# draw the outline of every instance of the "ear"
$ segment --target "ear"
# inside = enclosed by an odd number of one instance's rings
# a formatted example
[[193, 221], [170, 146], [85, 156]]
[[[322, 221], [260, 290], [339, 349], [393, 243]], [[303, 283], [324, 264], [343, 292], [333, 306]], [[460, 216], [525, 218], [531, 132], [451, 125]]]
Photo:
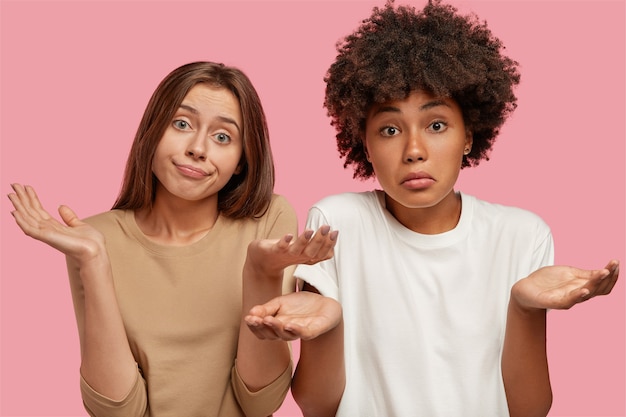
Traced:
[[471, 151], [473, 143], [473, 135], [471, 131], [466, 131], [466, 138], [465, 142], [464, 155], [468, 155]]
[[242, 171], [243, 170], [244, 160], [241, 160], [237, 166], [233, 174], [236, 175], [240, 174]]
[[364, 152], [366, 157], [366, 160], [371, 163], [371, 158], [370, 160], [369, 152], [367, 146], [367, 142], [364, 135], [360, 137], [362, 142]]

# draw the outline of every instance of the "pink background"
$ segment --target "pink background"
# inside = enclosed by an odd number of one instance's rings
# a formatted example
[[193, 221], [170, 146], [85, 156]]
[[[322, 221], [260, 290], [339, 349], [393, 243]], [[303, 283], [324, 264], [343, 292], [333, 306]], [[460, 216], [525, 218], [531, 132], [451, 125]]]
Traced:
[[[303, 224], [308, 206], [326, 194], [374, 188], [376, 183], [354, 181], [336, 154], [333, 131], [322, 107], [324, 74], [335, 55], [334, 42], [354, 29], [379, 1], [180, 1], [1, 1], [1, 192], [7, 195], [11, 181], [35, 185], [45, 206], [52, 210], [61, 203], [70, 205], [82, 217], [109, 209], [117, 193], [130, 144], [147, 100], [159, 81], [173, 68], [194, 60], [214, 60], [237, 66], [248, 74], [259, 91], [268, 116], [277, 168], [277, 192], [289, 197]], [[487, 200], [523, 207], [538, 213], [553, 227], [557, 263], [599, 269], [612, 257], [625, 261], [625, 32], [624, 1], [456, 1], [462, 11], [474, 10], [506, 44], [509, 55], [521, 63], [522, 82], [518, 90], [519, 108], [503, 130], [490, 161], [462, 173], [458, 188]], [[78, 391], [78, 343], [63, 257], [53, 250], [23, 236], [12, 220], [8, 199], [1, 198], [1, 416], [85, 416]], [[549, 356], [555, 398], [551, 416], [623, 416], [625, 412], [625, 279], [624, 275], [611, 295], [565, 311], [552, 311], [549, 316]], [[301, 416], [290, 397], [276, 416]]]

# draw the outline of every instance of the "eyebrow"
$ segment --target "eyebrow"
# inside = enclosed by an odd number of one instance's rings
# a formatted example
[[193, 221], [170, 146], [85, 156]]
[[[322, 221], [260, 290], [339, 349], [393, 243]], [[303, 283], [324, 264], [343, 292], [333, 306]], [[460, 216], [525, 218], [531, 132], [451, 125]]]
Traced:
[[[218, 120], [235, 126], [240, 133], [241, 129], [237, 122], [233, 119], [229, 117], [225, 116], [217, 116]], [[199, 115], [199, 111], [195, 108], [191, 106], [184, 104], [180, 104], [179, 108], [186, 110], [194, 114], [195, 115]]]
[[[451, 108], [451, 106], [445, 101], [441, 99], [435, 99], [424, 104], [419, 107], [419, 111], [424, 111], [440, 106], [445, 106]], [[400, 113], [400, 109], [398, 107], [386, 105], [380, 107], [374, 111], [373, 116], [378, 114], [387, 112], [396, 113]]]

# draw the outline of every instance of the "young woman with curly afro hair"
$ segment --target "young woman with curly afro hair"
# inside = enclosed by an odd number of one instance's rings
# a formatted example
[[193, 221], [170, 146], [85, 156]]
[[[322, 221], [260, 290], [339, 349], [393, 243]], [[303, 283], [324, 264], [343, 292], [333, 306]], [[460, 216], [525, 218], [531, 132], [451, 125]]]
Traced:
[[565, 309], [612, 290], [618, 275], [617, 260], [595, 271], [553, 265], [553, 242], [550, 229], [536, 214], [517, 208], [490, 203], [454, 189], [460, 170], [486, 159], [503, 123], [517, 105], [513, 90], [520, 80], [516, 62], [503, 54], [503, 45], [475, 15], [461, 16], [454, 7], [433, 1], [419, 11], [407, 6], [377, 8], [355, 31], [338, 44], [338, 56], [326, 75], [326, 107], [337, 132], [338, 153], [354, 168], [354, 176], [363, 179], [375, 176], [383, 190], [340, 194], [324, 198], [309, 211], [307, 229], [330, 225], [341, 232], [332, 258], [314, 265], [299, 265], [294, 274], [304, 282], [304, 291], [282, 297], [256, 309], [248, 324], [266, 324], [286, 339], [302, 337], [300, 360], [292, 382], [292, 394], [306, 416], [546, 416], [551, 406], [552, 396], [546, 353], [546, 309]]

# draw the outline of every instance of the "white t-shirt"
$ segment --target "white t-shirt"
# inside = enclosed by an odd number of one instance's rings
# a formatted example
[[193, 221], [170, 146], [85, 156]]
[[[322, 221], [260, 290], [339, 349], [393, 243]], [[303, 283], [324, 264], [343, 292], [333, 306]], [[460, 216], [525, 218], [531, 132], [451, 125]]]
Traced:
[[345, 333], [346, 386], [337, 417], [416, 417], [500, 417], [508, 415], [500, 363], [510, 291], [513, 283], [541, 267], [553, 263], [553, 243], [550, 229], [537, 215], [521, 209], [492, 204], [462, 193], [462, 211], [458, 225], [451, 231], [435, 235], [425, 235], [414, 232], [401, 225], [385, 208], [383, 192], [348, 193], [324, 198], [310, 210], [307, 226], [315, 230], [321, 225], [328, 224], [340, 232], [334, 258], [318, 264], [297, 266], [295, 275], [314, 286], [324, 295], [337, 299], [343, 306]]

